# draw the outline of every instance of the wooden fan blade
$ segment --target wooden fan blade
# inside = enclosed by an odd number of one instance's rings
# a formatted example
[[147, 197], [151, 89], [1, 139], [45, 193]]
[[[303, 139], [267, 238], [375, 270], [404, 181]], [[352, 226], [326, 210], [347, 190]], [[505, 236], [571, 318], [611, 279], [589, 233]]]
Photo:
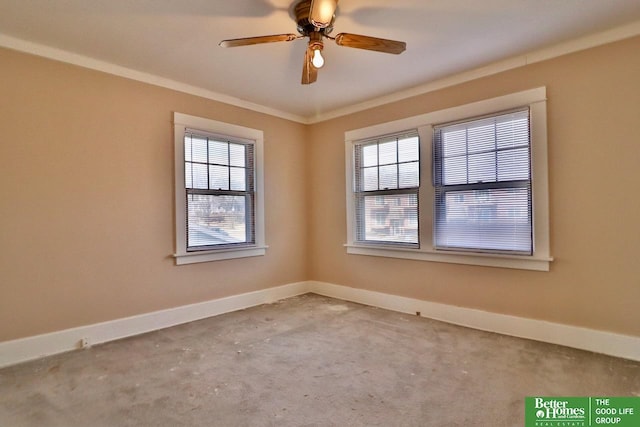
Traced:
[[224, 47], [234, 47], [250, 45], [268, 43], [286, 41], [290, 41], [294, 40], [299, 37], [294, 34], [281, 34], [275, 35], [253, 37], [234, 39], [224, 40], [219, 43], [219, 46]]
[[338, 45], [343, 46], [361, 49], [371, 50], [386, 53], [399, 54], [406, 50], [406, 43], [404, 42], [378, 38], [348, 33], [340, 33], [335, 37], [335, 41]]
[[306, 48], [304, 60], [302, 78], [302, 84], [304, 85], [314, 83], [317, 79], [317, 70], [312, 64], [312, 53], [310, 48]]

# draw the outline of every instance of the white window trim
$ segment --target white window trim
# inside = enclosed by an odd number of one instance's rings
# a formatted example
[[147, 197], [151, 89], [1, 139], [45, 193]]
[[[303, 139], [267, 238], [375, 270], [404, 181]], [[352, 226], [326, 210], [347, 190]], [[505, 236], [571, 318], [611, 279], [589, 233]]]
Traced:
[[[549, 271], [549, 264], [553, 259], [550, 254], [548, 184], [547, 145], [546, 87], [541, 87], [395, 121], [345, 132], [347, 232], [346, 253], [353, 254], [463, 264], [543, 271]], [[434, 191], [432, 180], [432, 163], [433, 125], [495, 113], [528, 105], [531, 113], [531, 144], [534, 253], [530, 256], [472, 253], [437, 250], [433, 245], [433, 233]], [[353, 147], [357, 141], [382, 135], [405, 131], [409, 129], [417, 129], [420, 136], [421, 184], [419, 196], [420, 248], [400, 248], [356, 242], [356, 234], [353, 175], [354, 168]]]
[[[174, 147], [175, 169], [175, 219], [176, 247], [173, 255], [178, 265], [265, 255], [267, 247], [265, 243], [264, 204], [264, 182], [263, 165], [264, 159], [263, 146], [264, 140], [263, 131], [180, 113], [174, 111]], [[220, 134], [247, 140], [254, 141], [254, 149], [255, 165], [254, 175], [256, 180], [255, 187], [255, 244], [236, 248], [225, 248], [193, 252], [187, 252], [186, 221], [186, 193], [184, 179], [184, 137], [186, 128], [197, 129], [205, 132]]]

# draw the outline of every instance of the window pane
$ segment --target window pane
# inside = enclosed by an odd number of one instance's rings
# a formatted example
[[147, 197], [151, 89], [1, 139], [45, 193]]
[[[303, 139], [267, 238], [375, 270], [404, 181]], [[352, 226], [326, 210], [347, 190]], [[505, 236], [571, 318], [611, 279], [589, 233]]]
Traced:
[[185, 188], [193, 188], [192, 179], [192, 164], [190, 163], [185, 163]]
[[400, 195], [366, 196], [359, 197], [358, 221], [362, 229], [360, 240], [386, 242], [418, 244], [418, 199], [417, 194], [402, 194]]
[[209, 163], [217, 164], [222, 165], [229, 165], [229, 143], [210, 140], [209, 143]]
[[398, 140], [398, 161], [401, 162], [417, 161], [419, 158], [419, 137], [411, 137], [407, 138]]
[[193, 188], [198, 189], [207, 189], [208, 187], [207, 169], [207, 165], [203, 164], [198, 164], [194, 163], [192, 166], [192, 182]]
[[210, 181], [210, 189], [215, 190], [229, 190], [229, 167], [224, 166], [209, 165]]
[[530, 179], [529, 150], [528, 148], [523, 148], [519, 149], [515, 149], [498, 152], [498, 181], [521, 180], [526, 180]]
[[490, 182], [496, 182], [496, 152], [490, 152], [488, 153], [470, 155], [468, 159], [468, 165], [469, 183]]
[[245, 146], [241, 144], [229, 144], [230, 156], [230, 166], [245, 167], [245, 157], [246, 159], [245, 150]]
[[235, 168], [231, 167], [230, 172], [231, 190], [236, 191], [246, 191], [246, 174], [244, 168]]
[[379, 166], [379, 189], [398, 189], [398, 170], [396, 164], [385, 166]]
[[462, 155], [466, 155], [466, 129], [459, 129], [458, 130], [456, 126], [452, 126], [453, 129], [442, 130], [443, 148], [442, 152], [443, 152], [444, 157], [448, 157]]
[[497, 141], [497, 148], [501, 149], [506, 148], [511, 148], [524, 145], [529, 145], [529, 132], [528, 111], [524, 111], [509, 115], [498, 121], [496, 125]]
[[191, 154], [192, 158], [190, 159], [194, 162], [198, 162], [205, 163], [207, 162], [207, 140], [204, 138], [193, 136], [191, 139]]
[[472, 127], [469, 128], [467, 137], [468, 141], [468, 152], [471, 154], [495, 149], [495, 143], [494, 124], [492, 119], [490, 123]]
[[184, 155], [185, 161], [191, 161], [192, 153], [192, 147], [191, 136], [189, 135], [185, 135], [184, 142]]
[[494, 189], [452, 191], [441, 193], [437, 198], [438, 219], [436, 223], [436, 245], [442, 248], [463, 249], [477, 249], [526, 253], [532, 253], [532, 239], [530, 189], [526, 188]]
[[419, 162], [412, 162], [410, 163], [405, 163], [399, 164], [399, 188], [404, 188], [419, 187]]
[[440, 163], [435, 165], [439, 185], [450, 185], [471, 184], [530, 179], [529, 149], [528, 109], [499, 116], [439, 127], [435, 130], [436, 150], [437, 154], [436, 159]]
[[396, 141], [382, 143], [378, 145], [379, 153], [379, 164], [383, 165], [384, 164], [389, 164], [397, 162], [397, 145]]
[[188, 248], [203, 246], [209, 246], [248, 242], [246, 229], [247, 213], [247, 205], [249, 198], [242, 196], [225, 196], [199, 195], [189, 194], [187, 198], [188, 213], [187, 226]]
[[369, 144], [371, 145], [366, 145], [362, 147], [362, 167], [374, 166], [378, 164], [378, 149], [377, 144]]
[[363, 173], [363, 187], [360, 191], [373, 191], [378, 190], [378, 167], [371, 167], [362, 169]]
[[446, 185], [467, 184], [467, 161], [466, 157], [455, 157], [444, 159], [443, 164], [443, 184]]

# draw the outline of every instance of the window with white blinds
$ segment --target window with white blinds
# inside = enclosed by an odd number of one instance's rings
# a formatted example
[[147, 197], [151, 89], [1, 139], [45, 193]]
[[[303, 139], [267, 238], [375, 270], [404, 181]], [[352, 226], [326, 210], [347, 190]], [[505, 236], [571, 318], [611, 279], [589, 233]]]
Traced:
[[444, 249], [531, 255], [533, 251], [531, 166], [530, 143], [529, 108], [466, 121], [434, 126], [434, 171], [435, 205], [434, 237], [436, 249]]
[[345, 246], [348, 254], [543, 271], [548, 271], [552, 258], [550, 254], [546, 106], [546, 88], [540, 87], [393, 121], [345, 132], [347, 240]]
[[197, 130], [187, 129], [184, 138], [184, 158], [187, 222], [187, 251], [207, 250], [224, 246], [237, 246], [255, 243], [254, 224], [254, 180], [253, 167], [254, 161], [253, 144], [215, 135], [210, 135]]
[[266, 255], [264, 209], [264, 155], [263, 150], [264, 138], [263, 131], [180, 113], [174, 111], [175, 229], [175, 251], [173, 255], [178, 265]]
[[365, 242], [411, 246], [419, 246], [418, 217], [418, 194], [420, 178], [419, 138], [417, 132], [413, 131], [384, 137], [372, 140], [360, 141], [354, 145], [354, 174], [357, 233], [357, 241]]

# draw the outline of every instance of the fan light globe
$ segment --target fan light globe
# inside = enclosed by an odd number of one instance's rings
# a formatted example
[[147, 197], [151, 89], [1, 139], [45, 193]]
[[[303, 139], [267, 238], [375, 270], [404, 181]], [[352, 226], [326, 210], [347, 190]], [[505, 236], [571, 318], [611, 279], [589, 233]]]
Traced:
[[317, 69], [321, 68], [324, 66], [324, 62], [325, 62], [320, 49], [314, 49], [313, 51], [312, 62], [313, 66]]
[[337, 6], [337, 0], [312, 0], [310, 10], [309, 22], [313, 25], [318, 28], [325, 28], [331, 25]]

